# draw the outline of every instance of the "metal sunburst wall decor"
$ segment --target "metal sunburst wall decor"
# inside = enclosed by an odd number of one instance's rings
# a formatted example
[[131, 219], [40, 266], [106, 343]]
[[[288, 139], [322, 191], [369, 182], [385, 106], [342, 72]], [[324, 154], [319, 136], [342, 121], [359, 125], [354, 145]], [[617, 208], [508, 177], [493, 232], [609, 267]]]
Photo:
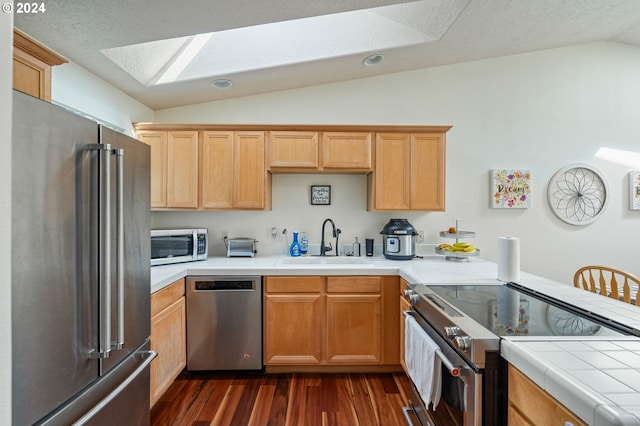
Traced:
[[607, 183], [600, 172], [592, 166], [584, 164], [575, 164], [560, 169], [554, 174], [549, 183], [547, 194], [549, 205], [553, 212], [563, 221], [572, 225], [585, 225], [593, 222], [602, 214], [609, 200]]

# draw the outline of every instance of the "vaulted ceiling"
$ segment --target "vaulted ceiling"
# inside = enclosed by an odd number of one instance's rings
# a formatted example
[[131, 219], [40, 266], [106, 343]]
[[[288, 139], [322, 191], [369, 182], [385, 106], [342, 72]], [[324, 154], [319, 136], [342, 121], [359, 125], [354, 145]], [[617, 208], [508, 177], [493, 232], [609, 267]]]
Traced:
[[[183, 2], [164, 0], [112, 0], [106, 1], [48, 0], [43, 14], [15, 14], [14, 26], [153, 109], [158, 109], [335, 82], [597, 41], [610, 41], [640, 46], [640, 2], [636, 0], [352, 0], [187, 0]], [[373, 64], [364, 63], [371, 56]]]

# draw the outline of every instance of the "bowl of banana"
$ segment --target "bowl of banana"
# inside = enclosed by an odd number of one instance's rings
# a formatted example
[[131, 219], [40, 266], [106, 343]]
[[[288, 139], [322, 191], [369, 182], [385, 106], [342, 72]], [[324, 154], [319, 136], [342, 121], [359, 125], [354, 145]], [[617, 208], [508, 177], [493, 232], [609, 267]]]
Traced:
[[458, 257], [462, 258], [470, 256], [476, 256], [479, 254], [479, 250], [472, 244], [464, 242], [456, 242], [451, 244], [447, 243], [443, 243], [436, 247], [436, 253], [450, 257]]

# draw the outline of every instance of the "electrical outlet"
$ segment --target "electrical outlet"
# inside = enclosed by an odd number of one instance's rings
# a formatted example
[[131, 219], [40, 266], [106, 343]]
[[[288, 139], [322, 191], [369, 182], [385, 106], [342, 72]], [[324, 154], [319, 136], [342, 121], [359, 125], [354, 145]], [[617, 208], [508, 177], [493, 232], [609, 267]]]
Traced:
[[416, 243], [420, 244], [423, 243], [424, 243], [424, 230], [417, 230]]
[[280, 232], [277, 227], [272, 227], [271, 230], [271, 237], [273, 242], [279, 242], [283, 240], [283, 233]]
[[221, 233], [221, 238], [228, 238], [228, 231], [226, 230], [222, 230]]

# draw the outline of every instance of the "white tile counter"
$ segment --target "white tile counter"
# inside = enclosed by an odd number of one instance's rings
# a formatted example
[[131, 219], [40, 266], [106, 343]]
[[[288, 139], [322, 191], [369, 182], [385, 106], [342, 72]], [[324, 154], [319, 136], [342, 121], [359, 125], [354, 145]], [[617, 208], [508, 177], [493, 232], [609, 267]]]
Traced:
[[[573, 412], [591, 425], [640, 425], [640, 337], [587, 337], [575, 338], [559, 337], [553, 338], [513, 337], [501, 341], [501, 353], [506, 359]], [[245, 258], [212, 257], [206, 261], [151, 267], [151, 289], [152, 293], [180, 278], [191, 275], [399, 275], [410, 283], [437, 284], [448, 283], [497, 284], [497, 264], [474, 257], [464, 262], [448, 261], [442, 256], [427, 256], [409, 261], [392, 261], [380, 256], [358, 258], [368, 264], [299, 264], [283, 263], [284, 256]], [[523, 272], [519, 283], [528, 288], [567, 302], [640, 331], [640, 307], [617, 301], [573, 287], [572, 282], [560, 283]]]
[[600, 426], [619, 425], [640, 425], [640, 338], [579, 339], [557, 338], [557, 340], [528, 338], [520, 339], [514, 337], [501, 340], [501, 353], [503, 357], [526, 375], [538, 385], [590, 425]]

